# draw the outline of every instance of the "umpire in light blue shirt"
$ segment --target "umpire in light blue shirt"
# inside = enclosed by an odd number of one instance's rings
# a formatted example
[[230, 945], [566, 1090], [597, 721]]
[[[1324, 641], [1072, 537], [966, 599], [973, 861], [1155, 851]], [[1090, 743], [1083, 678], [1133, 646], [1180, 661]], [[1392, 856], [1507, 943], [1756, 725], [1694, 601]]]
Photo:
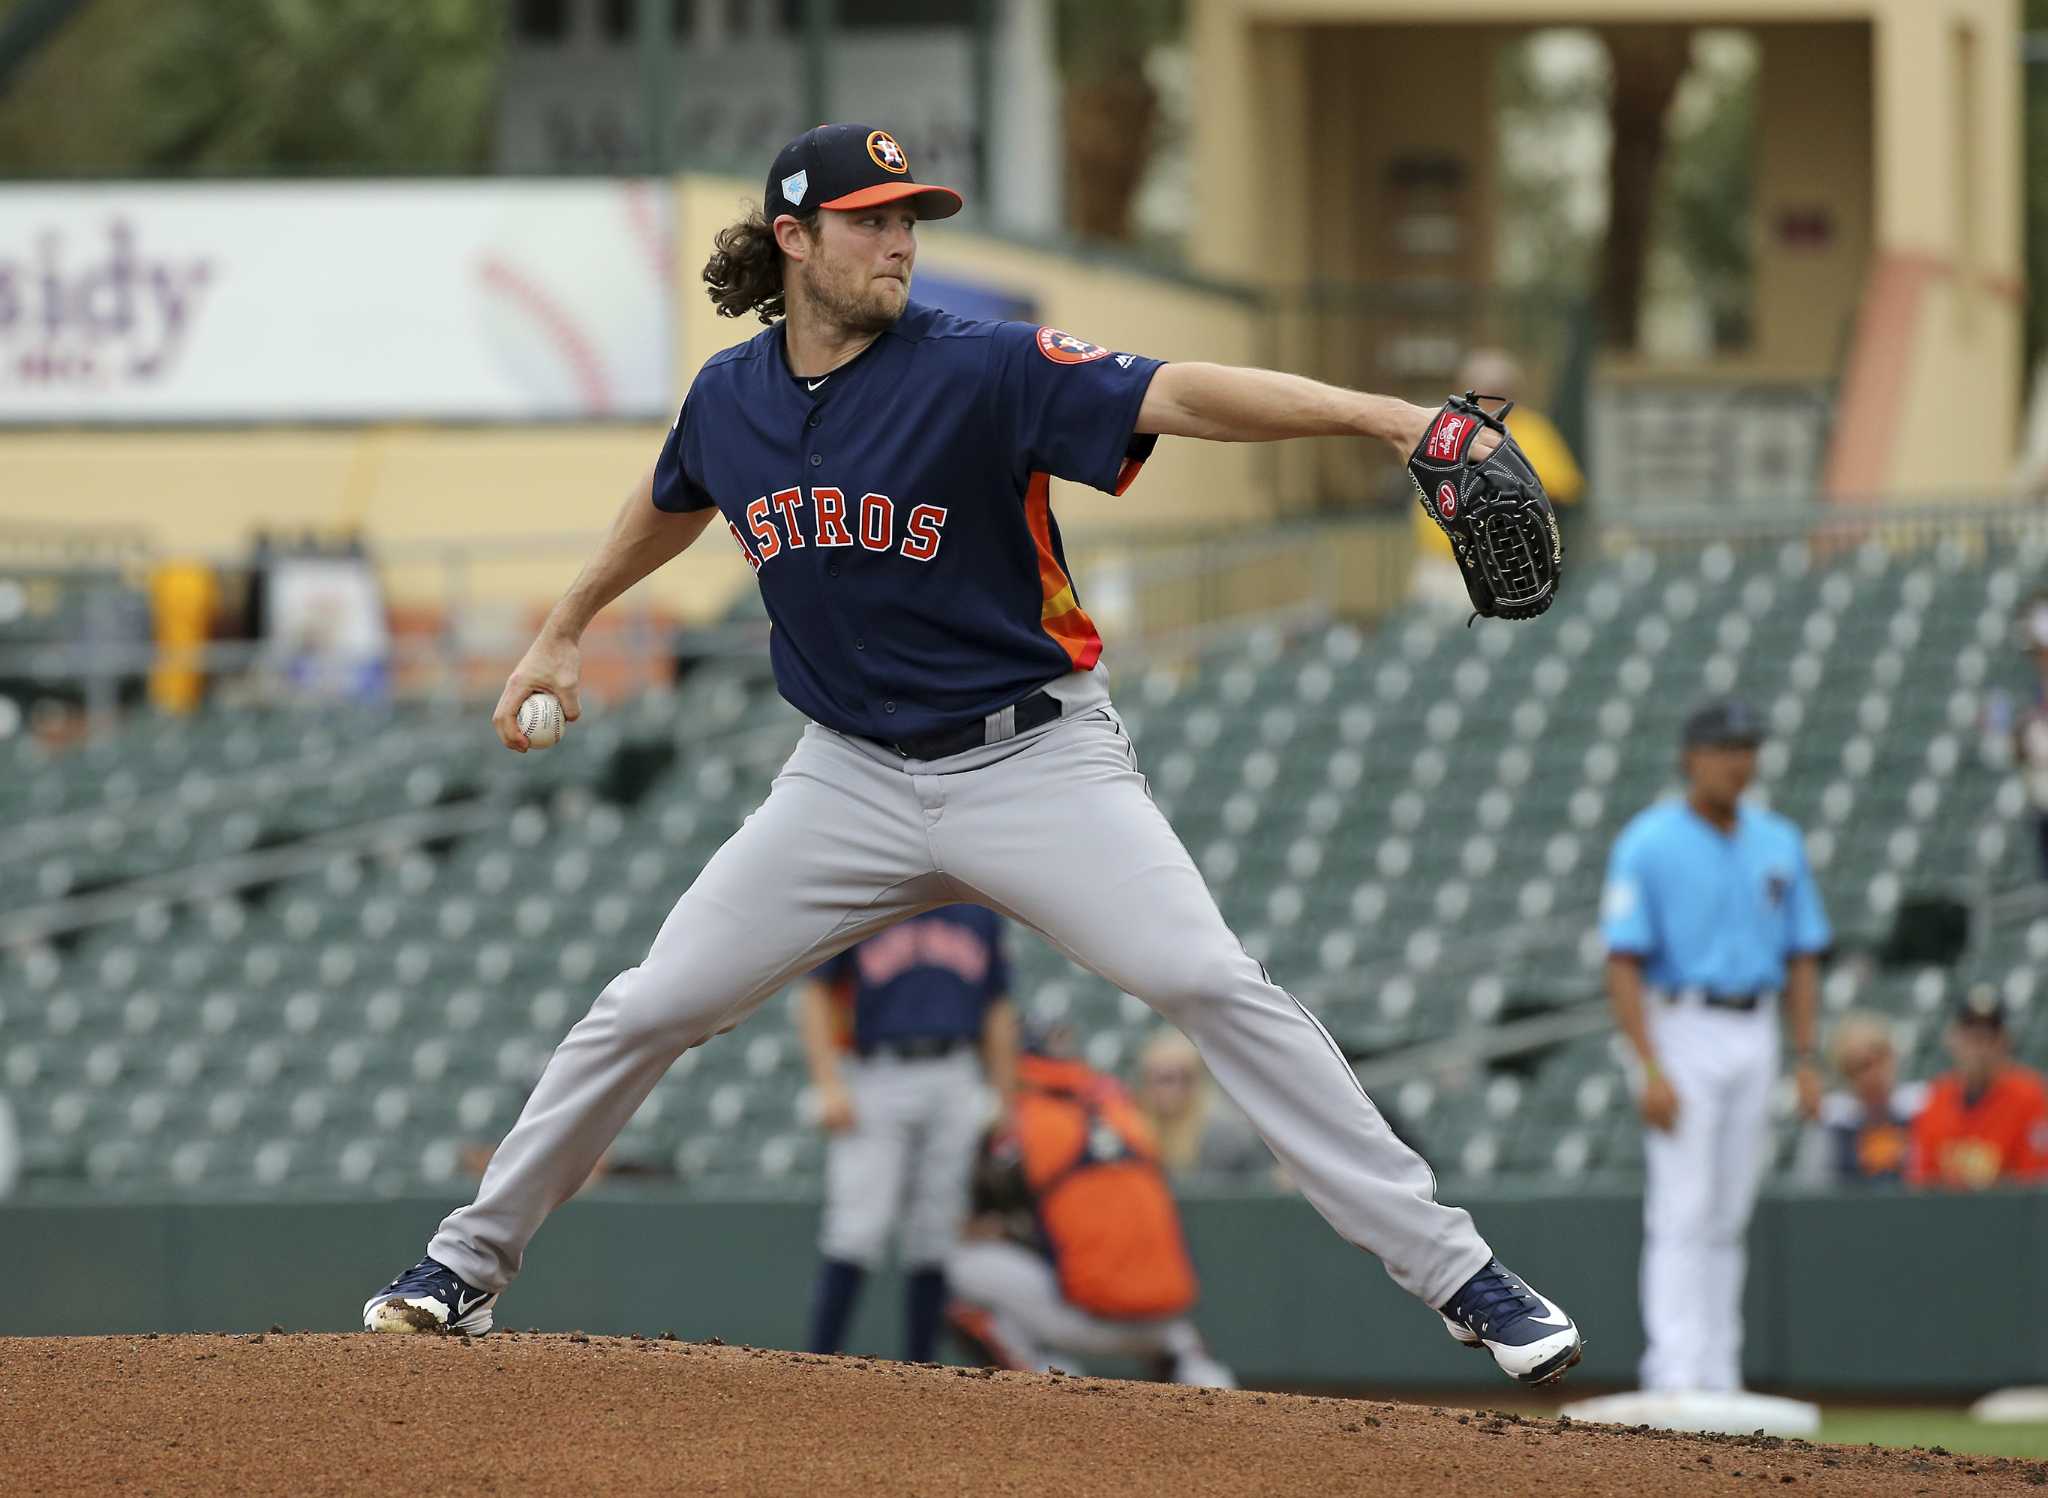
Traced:
[[1780, 1008], [1794, 1047], [1800, 1107], [1809, 1119], [1817, 1113], [1822, 1085], [1814, 1061], [1819, 956], [1832, 937], [1796, 825], [1741, 798], [1754, 777], [1763, 724], [1749, 705], [1731, 700], [1704, 704], [1685, 720], [1681, 750], [1685, 794], [1641, 812], [1623, 829], [1612, 851], [1602, 905], [1607, 986], [1616, 1021], [1632, 1052], [1646, 1137], [1645, 1238], [1640, 1287], [1646, 1345], [1640, 1376], [1645, 1389], [1731, 1391], [1741, 1388], [1741, 1307], [1746, 1232], [1769, 1149], [1768, 1097], [1781, 1065]]

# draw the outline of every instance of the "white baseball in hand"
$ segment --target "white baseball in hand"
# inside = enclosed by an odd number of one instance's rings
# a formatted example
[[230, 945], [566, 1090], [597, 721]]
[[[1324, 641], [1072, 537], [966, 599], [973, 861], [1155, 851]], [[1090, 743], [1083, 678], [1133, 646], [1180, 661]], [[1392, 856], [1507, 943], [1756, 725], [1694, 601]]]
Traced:
[[536, 692], [525, 699], [518, 712], [517, 725], [532, 749], [546, 749], [561, 740], [566, 720], [560, 701], [548, 692]]

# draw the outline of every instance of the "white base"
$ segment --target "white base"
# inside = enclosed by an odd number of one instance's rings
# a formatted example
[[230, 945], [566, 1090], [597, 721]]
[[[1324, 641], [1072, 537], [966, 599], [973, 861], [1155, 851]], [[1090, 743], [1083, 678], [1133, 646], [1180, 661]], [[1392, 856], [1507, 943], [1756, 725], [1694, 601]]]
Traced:
[[2048, 1423], [2048, 1386], [2017, 1386], [1995, 1391], [1979, 1399], [1970, 1409], [1971, 1417], [1979, 1421], [1994, 1423]]
[[1581, 1400], [1563, 1406], [1558, 1413], [1576, 1420], [1632, 1425], [1643, 1424], [1662, 1429], [1741, 1434], [1758, 1432], [1782, 1436], [1812, 1436], [1819, 1430], [1820, 1407], [1807, 1402], [1748, 1392], [1691, 1391], [1687, 1392], [1635, 1391]]

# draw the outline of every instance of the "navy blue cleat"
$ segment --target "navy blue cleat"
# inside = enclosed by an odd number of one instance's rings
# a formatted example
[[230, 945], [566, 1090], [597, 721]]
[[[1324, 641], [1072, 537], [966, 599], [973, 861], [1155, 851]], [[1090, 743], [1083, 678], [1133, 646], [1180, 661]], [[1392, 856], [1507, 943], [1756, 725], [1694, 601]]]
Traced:
[[1535, 1386], [1556, 1381], [1581, 1360], [1584, 1343], [1577, 1328], [1563, 1310], [1503, 1267], [1498, 1259], [1492, 1259], [1439, 1310], [1451, 1335], [1465, 1346], [1489, 1351], [1501, 1370], [1520, 1383]]
[[426, 1257], [375, 1295], [365, 1305], [363, 1315], [365, 1329], [372, 1332], [483, 1335], [491, 1330], [497, 1293], [476, 1289], [431, 1257]]

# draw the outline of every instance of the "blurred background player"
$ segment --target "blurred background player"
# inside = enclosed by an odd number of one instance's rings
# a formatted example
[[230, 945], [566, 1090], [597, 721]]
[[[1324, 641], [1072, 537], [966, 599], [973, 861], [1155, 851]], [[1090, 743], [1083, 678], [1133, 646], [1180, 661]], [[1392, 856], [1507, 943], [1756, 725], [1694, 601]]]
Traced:
[[1827, 1094], [1821, 1102], [1817, 1122], [1803, 1137], [1796, 1175], [1811, 1184], [1867, 1185], [1905, 1182], [1913, 1122], [1928, 1093], [1924, 1083], [1899, 1084], [1896, 1052], [1889, 1024], [1878, 1016], [1852, 1012], [1834, 1026], [1828, 1049], [1829, 1061], [1846, 1086]]
[[1057, 1364], [1074, 1372], [1073, 1354], [1140, 1358], [1163, 1381], [1235, 1388], [1231, 1371], [1208, 1355], [1189, 1315], [1198, 1295], [1197, 1279], [1154, 1139], [1142, 1114], [1119, 1082], [1066, 1055], [1065, 1032], [1053, 1032], [1018, 1060], [1018, 1094], [1008, 1125], [985, 1135], [974, 1173], [973, 1216], [946, 1266], [954, 1297], [948, 1313], [956, 1334], [985, 1364], [1041, 1372]]
[[962, 904], [916, 915], [863, 941], [816, 969], [798, 993], [798, 1022], [827, 1142], [820, 1266], [813, 1297], [809, 1347], [825, 1354], [839, 1351], [866, 1275], [881, 1263], [893, 1230], [906, 1276], [905, 1358], [914, 1362], [934, 1362], [946, 1298], [944, 1266], [964, 1213], [976, 1139], [990, 1106], [984, 1079], [1006, 1106], [1015, 1087], [1017, 1039], [1002, 918], [981, 907]]
[[1156, 1141], [1159, 1163], [1174, 1180], [1203, 1177], [1253, 1178], [1277, 1170], [1271, 1156], [1241, 1112], [1219, 1093], [1191, 1040], [1168, 1025], [1155, 1030], [1140, 1054], [1133, 1097]]
[[[1583, 520], [1586, 480], [1561, 432], [1543, 413], [1520, 403], [1526, 384], [1520, 365], [1510, 353], [1500, 349], [1478, 349], [1469, 354], [1455, 377], [1454, 388], [1518, 402], [1506, 420], [1511, 432], [1540, 476], [1556, 512], [1567, 558], [1572, 557], [1574, 544], [1586, 542], [1588, 529]], [[1410, 592], [1417, 603], [1438, 604], [1461, 613], [1468, 611], [1471, 602], [1444, 531], [1417, 503], [1408, 504], [1414, 536], [1415, 560]]]
[[1741, 1303], [1747, 1229], [1769, 1147], [1768, 1100], [1780, 1068], [1779, 1003], [1793, 1036], [1801, 1109], [1810, 1120], [1817, 1111], [1821, 1087], [1814, 1065], [1818, 957], [1832, 938], [1798, 830], [1789, 820], [1740, 799], [1754, 776], [1762, 723], [1745, 703], [1723, 701], [1700, 706], [1686, 720], [1681, 741], [1685, 796], [1655, 805], [1630, 820], [1613, 847], [1602, 904], [1607, 986], [1614, 1014], [1639, 1069], [1639, 1104], [1647, 1129], [1641, 1307], [1646, 1343], [1640, 1374], [1646, 1390], [1730, 1392], [1741, 1388]]
[[2003, 1004], [1994, 986], [1982, 983], [1971, 986], [1948, 1029], [1947, 1044], [1956, 1068], [1934, 1080], [1913, 1127], [1910, 1177], [1914, 1184], [1976, 1190], [2002, 1183], [2036, 1183], [2048, 1179], [2048, 1090], [2040, 1073], [2013, 1060]]

